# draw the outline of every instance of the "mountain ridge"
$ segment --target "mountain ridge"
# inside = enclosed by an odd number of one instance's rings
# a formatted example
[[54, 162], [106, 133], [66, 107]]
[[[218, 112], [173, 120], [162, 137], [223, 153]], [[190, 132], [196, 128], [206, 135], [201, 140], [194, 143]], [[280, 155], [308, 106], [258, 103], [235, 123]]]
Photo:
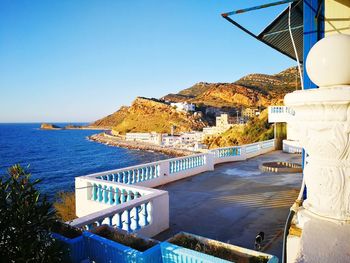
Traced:
[[200, 130], [208, 124], [207, 120], [201, 116], [178, 111], [169, 105], [169, 102], [185, 102], [194, 103], [199, 106], [223, 108], [238, 108], [255, 107], [260, 106], [265, 107], [272, 105], [281, 103], [285, 94], [291, 92], [300, 87], [300, 79], [296, 67], [291, 67], [273, 75], [256, 73], [247, 75], [232, 83], [217, 83], [199, 82], [188, 88], [182, 90], [175, 94], [170, 93], [159, 99], [138, 97], [133, 102], [130, 106], [123, 106], [117, 111], [107, 116], [96, 121], [89, 126], [94, 127], [112, 128], [122, 133], [131, 132], [152, 132], [152, 131], [169, 133], [172, 126], [176, 126], [178, 131]]

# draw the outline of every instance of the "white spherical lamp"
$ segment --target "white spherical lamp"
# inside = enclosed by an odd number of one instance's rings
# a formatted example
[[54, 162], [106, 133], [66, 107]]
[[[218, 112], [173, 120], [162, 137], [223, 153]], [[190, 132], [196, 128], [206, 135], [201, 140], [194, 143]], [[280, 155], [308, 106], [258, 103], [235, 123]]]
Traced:
[[335, 86], [350, 85], [350, 35], [341, 34], [337, 34], [322, 39], [315, 44], [311, 49], [306, 60], [306, 68], [308, 75], [313, 82], [320, 87], [330, 87]]

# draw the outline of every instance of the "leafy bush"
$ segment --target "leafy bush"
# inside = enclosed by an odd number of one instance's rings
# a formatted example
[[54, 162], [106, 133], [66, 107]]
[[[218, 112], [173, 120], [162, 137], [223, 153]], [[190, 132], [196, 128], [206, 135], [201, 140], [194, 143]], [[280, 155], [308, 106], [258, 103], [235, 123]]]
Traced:
[[40, 180], [31, 181], [31, 173], [29, 173], [19, 165], [15, 165], [9, 169], [7, 175], [0, 176], [0, 252], [1, 262], [62, 262], [61, 258], [63, 253], [58, 246], [50, 236], [50, 230], [56, 220], [55, 214], [51, 204], [47, 201], [45, 196], [41, 196], [39, 191], [35, 189]]
[[77, 218], [75, 208], [75, 193], [73, 192], [60, 192], [58, 195], [58, 199], [54, 204], [54, 208], [56, 209], [57, 215], [61, 220], [65, 222], [70, 221], [76, 218]]

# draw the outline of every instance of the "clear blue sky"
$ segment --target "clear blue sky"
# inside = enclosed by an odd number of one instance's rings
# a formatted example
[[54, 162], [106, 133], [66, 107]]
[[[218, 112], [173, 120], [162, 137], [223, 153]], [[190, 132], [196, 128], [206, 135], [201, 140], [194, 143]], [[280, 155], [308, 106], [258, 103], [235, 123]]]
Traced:
[[[109, 1], [81, 0], [30, 1], [0, 0], [0, 122], [43, 122], [80, 121], [89, 122], [116, 111], [122, 105], [129, 105], [136, 96], [158, 97], [181, 90], [201, 81], [212, 82], [232, 82], [249, 73], [263, 73], [274, 74], [296, 63], [237, 29], [221, 17], [221, 13], [272, 1], [222, 0], [176, 0], [172, 1], [156, 0], [113, 0]], [[237, 20], [257, 33], [274, 18], [285, 6], [236, 16]]]

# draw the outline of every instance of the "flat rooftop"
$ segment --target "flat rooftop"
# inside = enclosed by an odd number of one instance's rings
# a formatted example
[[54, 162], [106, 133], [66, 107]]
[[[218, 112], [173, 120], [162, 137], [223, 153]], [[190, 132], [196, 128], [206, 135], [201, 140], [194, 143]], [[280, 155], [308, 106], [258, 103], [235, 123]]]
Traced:
[[301, 173], [271, 173], [259, 171], [259, 165], [265, 162], [278, 161], [284, 161], [296, 163], [301, 163], [301, 155], [284, 153], [279, 150], [244, 161], [215, 165], [215, 171], [207, 172], [185, 179], [168, 184], [158, 188], [169, 192], [170, 202], [170, 228], [156, 236], [155, 238], [162, 241], [181, 231], [187, 232], [218, 240], [243, 247], [254, 249], [255, 236], [261, 231], [265, 232], [265, 239], [262, 245], [264, 251], [277, 256], [281, 259], [283, 229], [290, 207], [298, 195], [302, 179]]

